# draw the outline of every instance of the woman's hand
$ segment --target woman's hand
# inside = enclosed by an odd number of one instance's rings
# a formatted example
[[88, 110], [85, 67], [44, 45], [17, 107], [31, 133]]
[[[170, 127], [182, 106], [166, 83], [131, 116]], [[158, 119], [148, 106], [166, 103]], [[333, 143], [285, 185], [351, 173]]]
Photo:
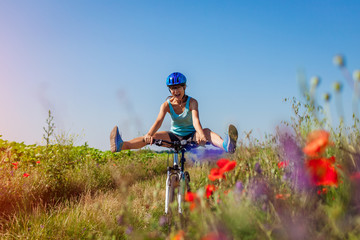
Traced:
[[197, 144], [201, 145], [199, 146], [204, 146], [206, 144], [207, 140], [205, 136], [206, 135], [201, 135], [200, 135], [198, 140], [197, 138]]
[[146, 134], [143, 139], [143, 140], [146, 144], [150, 144], [151, 145], [153, 141], [153, 137], [149, 134]]

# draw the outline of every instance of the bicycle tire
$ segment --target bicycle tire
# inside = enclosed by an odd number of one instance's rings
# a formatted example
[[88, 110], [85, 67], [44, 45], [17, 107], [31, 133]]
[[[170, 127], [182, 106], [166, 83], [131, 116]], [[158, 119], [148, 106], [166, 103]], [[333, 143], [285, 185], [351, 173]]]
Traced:
[[170, 177], [170, 181], [169, 198], [169, 203], [171, 204], [175, 199], [175, 189], [178, 187], [179, 183], [179, 178], [177, 174], [172, 174]]
[[172, 220], [173, 214], [172, 204], [175, 200], [176, 193], [175, 190], [177, 187], [178, 189], [179, 179], [177, 174], [171, 174], [169, 178], [170, 184], [169, 182], [168, 203], [167, 221], [168, 225], [170, 225], [172, 224]]
[[185, 197], [186, 193], [191, 191], [190, 184], [190, 175], [186, 170], [184, 173], [184, 179], [180, 180], [185, 182], [181, 183], [185, 185], [184, 186], [180, 188], [182, 192], [181, 191], [182, 199], [181, 197], [182, 204], [185, 200]]
[[187, 219], [188, 214], [186, 214], [184, 206], [185, 202], [185, 196], [187, 192], [191, 191], [190, 186], [190, 176], [188, 172], [186, 170], [184, 173], [184, 177], [181, 181], [180, 185], [183, 184], [183, 186], [180, 186], [179, 190], [181, 191], [181, 209], [182, 207], [181, 213], [179, 212], [180, 222], [180, 226], [183, 230], [186, 227]]

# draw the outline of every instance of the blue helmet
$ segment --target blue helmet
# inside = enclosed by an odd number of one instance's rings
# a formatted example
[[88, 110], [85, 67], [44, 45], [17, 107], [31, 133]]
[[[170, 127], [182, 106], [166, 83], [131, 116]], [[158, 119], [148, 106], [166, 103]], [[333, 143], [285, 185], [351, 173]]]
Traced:
[[170, 74], [167, 79], [166, 82], [167, 86], [170, 86], [182, 84], [186, 84], [186, 78], [183, 74], [178, 72], [173, 72], [175, 73]]

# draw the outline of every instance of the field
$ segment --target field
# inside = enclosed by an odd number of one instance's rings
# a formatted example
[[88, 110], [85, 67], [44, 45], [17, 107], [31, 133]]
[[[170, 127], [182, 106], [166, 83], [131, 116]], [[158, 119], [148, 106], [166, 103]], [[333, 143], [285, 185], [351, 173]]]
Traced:
[[[74, 146], [68, 138], [46, 146], [30, 145], [0, 140], [1, 176], [1, 193], [0, 197], [1, 227], [0, 235], [2, 239], [220, 239], [358, 239], [360, 232], [360, 205], [359, 140], [358, 121], [351, 127], [328, 131], [317, 130], [316, 125], [321, 123], [310, 118], [312, 109], [304, 107], [305, 111], [297, 111], [292, 123], [279, 128], [276, 136], [268, 136], [264, 143], [250, 137], [239, 142], [236, 153], [232, 155], [223, 154], [218, 151], [206, 152], [202, 150], [188, 154], [187, 168], [191, 175], [191, 185], [194, 197], [186, 204], [186, 226], [180, 229], [177, 217], [171, 227], [166, 223], [163, 211], [164, 205], [167, 153], [156, 153], [149, 150], [126, 151], [118, 153], [104, 152], [85, 146]], [[219, 160], [233, 164], [228, 169], [216, 174], [214, 169], [222, 169]], [[293, 99], [293, 108], [299, 110], [301, 104]]]
[[75, 146], [71, 137], [53, 135], [52, 117], [50, 111], [44, 136], [47, 145], [29, 145], [3, 140], [0, 135], [0, 239], [201, 239], [205, 240], [236, 239], [360, 239], [360, 143], [359, 120], [354, 117], [352, 126], [345, 126], [341, 121], [338, 127], [332, 129], [320, 108], [316, 107], [310, 95], [302, 102], [295, 99], [284, 99], [292, 105], [293, 113], [292, 120], [279, 126], [275, 135], [269, 135], [261, 142], [249, 134], [240, 138], [235, 154], [230, 155], [219, 151], [199, 149], [188, 153], [186, 167], [191, 176], [191, 192], [187, 194], [184, 215], [185, 225], [180, 224], [179, 216], [175, 215], [172, 224], [168, 224], [164, 215], [165, 183], [167, 162], [170, 156], [167, 152], [158, 153], [147, 149], [114, 153], [94, 149], [87, 145]]

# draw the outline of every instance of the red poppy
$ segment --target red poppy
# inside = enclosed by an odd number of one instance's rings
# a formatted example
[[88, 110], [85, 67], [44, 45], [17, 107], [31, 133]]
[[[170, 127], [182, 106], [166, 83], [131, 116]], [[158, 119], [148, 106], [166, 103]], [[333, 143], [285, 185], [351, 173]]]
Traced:
[[214, 232], [210, 232], [212, 233], [209, 233], [200, 239], [203, 240], [217, 240], [219, 239], [217, 234]]
[[326, 158], [312, 159], [308, 161], [306, 165], [310, 173], [313, 183], [318, 186], [322, 185], [325, 186], [338, 186], [338, 175], [336, 170], [333, 164], [334, 159], [333, 157], [328, 159]]
[[174, 240], [183, 240], [185, 235], [185, 232], [183, 230], [179, 230], [177, 234], [171, 239]]
[[335, 156], [331, 156], [331, 157], [327, 159], [330, 163], [334, 164], [336, 159], [335, 160]]
[[231, 161], [227, 159], [219, 159], [216, 164], [218, 164], [216, 165], [220, 168], [222, 168], [229, 162]]
[[225, 176], [222, 171], [221, 172], [219, 168], [214, 168], [210, 170], [210, 174], [208, 176], [211, 181], [214, 181], [218, 179], [225, 179]]
[[24, 173], [23, 175], [24, 179], [25, 177], [29, 177], [30, 175], [28, 173]]
[[230, 171], [234, 169], [237, 163], [235, 162], [237, 161], [229, 161], [227, 164], [220, 168], [220, 172], [222, 173]]
[[342, 166], [343, 165], [337, 164], [336, 167], [341, 170], [344, 170]]
[[227, 191], [226, 189], [223, 193], [226, 195], [230, 192], [229, 188]]
[[200, 199], [197, 195], [196, 193], [191, 192], [187, 192], [185, 195], [185, 201], [190, 202], [190, 209], [191, 211], [194, 210], [194, 209], [200, 201]]
[[192, 202], [197, 198], [197, 194], [189, 191], [190, 192], [186, 192], [185, 197], [185, 201]]
[[14, 165], [14, 169], [17, 169], [18, 167], [18, 162], [13, 163], [11, 164]]
[[208, 184], [206, 188], [206, 197], [208, 198], [213, 194], [216, 189], [216, 187], [214, 185]]
[[323, 130], [317, 130], [312, 132], [308, 135], [307, 142], [306, 146], [303, 148], [303, 152], [307, 155], [311, 157], [316, 157], [320, 155], [320, 154], [324, 152], [329, 143], [329, 137], [330, 135], [327, 131]]
[[318, 196], [319, 195], [328, 193], [327, 192], [327, 189], [326, 188], [322, 188], [322, 189], [317, 191]]
[[284, 168], [287, 166], [288, 166], [289, 161], [282, 161], [278, 163], [278, 167], [279, 169]]
[[40, 161], [36, 161], [37, 164], [40, 164]]
[[281, 199], [284, 200], [288, 198], [289, 196], [290, 198], [290, 194], [276, 194], [275, 198], [277, 199]]

